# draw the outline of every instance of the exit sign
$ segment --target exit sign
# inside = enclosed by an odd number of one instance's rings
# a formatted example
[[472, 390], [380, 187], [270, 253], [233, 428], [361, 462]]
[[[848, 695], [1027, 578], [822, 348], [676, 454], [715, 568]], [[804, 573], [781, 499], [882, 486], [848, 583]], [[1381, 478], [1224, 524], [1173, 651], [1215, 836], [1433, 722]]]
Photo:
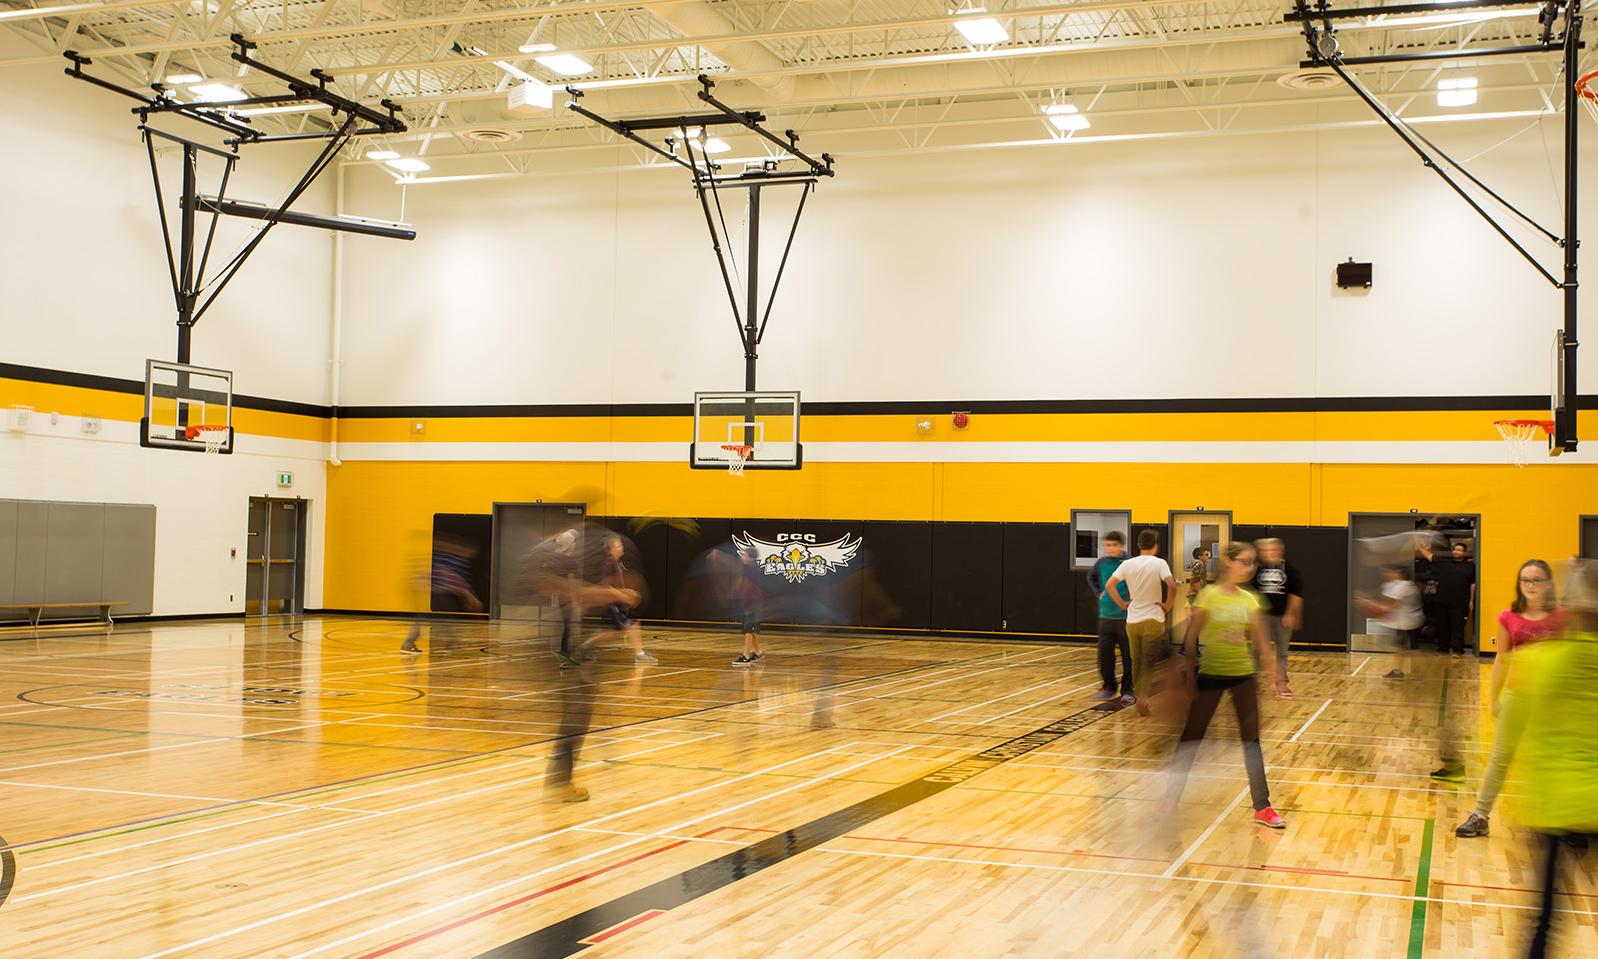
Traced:
[[280, 488], [288, 488], [293, 486], [293, 472], [281, 471], [277, 473], [277, 486]]

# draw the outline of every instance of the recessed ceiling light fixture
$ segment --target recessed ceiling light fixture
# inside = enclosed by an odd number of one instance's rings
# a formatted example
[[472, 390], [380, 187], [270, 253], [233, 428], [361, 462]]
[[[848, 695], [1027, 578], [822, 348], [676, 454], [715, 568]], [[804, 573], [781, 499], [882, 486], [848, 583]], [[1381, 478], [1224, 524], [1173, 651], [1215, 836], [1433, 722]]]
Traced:
[[1079, 112], [1077, 107], [1071, 104], [1054, 104], [1047, 107], [1043, 111], [1053, 126], [1062, 131], [1073, 132], [1087, 129], [1092, 125], [1087, 117]]
[[1010, 38], [1006, 28], [994, 18], [974, 16], [986, 12], [985, 8], [975, 7], [964, 10], [949, 12], [958, 17], [954, 25], [970, 44], [981, 46], [989, 46], [1004, 42]]

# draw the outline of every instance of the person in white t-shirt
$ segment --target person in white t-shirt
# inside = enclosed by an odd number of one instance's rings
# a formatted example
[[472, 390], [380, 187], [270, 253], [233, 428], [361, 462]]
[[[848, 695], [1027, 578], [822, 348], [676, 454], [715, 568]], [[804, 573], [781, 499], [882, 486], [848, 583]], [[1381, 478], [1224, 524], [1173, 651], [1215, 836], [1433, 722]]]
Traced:
[[[1175, 596], [1175, 584], [1169, 565], [1157, 555], [1161, 540], [1157, 531], [1146, 529], [1139, 533], [1137, 543], [1140, 555], [1121, 564], [1105, 586], [1105, 591], [1116, 604], [1127, 610], [1127, 634], [1132, 653], [1134, 694], [1139, 715], [1150, 715], [1148, 704], [1155, 662], [1165, 642], [1166, 624]], [[1124, 581], [1131, 600], [1124, 602], [1116, 586]]]
[[1383, 566], [1383, 579], [1380, 598], [1374, 598], [1362, 593], [1356, 593], [1354, 598], [1357, 608], [1393, 632], [1395, 636], [1397, 667], [1384, 675], [1389, 679], [1402, 679], [1409, 668], [1409, 652], [1412, 647], [1412, 633], [1424, 623], [1420, 592], [1410, 577], [1408, 569], [1402, 565]]

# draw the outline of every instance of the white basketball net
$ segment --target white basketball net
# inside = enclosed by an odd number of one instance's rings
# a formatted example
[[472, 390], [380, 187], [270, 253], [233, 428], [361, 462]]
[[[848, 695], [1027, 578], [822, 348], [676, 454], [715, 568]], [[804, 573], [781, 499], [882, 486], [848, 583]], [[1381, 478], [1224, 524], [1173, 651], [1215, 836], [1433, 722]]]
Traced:
[[721, 448], [731, 454], [728, 458], [728, 474], [741, 476], [746, 461], [752, 455], [753, 447], [739, 444], [724, 444]]
[[197, 437], [204, 445], [204, 452], [210, 454], [220, 453], [226, 444], [229, 430], [225, 427], [199, 427], [197, 431]]
[[1510, 461], [1518, 467], [1523, 467], [1528, 463], [1536, 450], [1541, 444], [1539, 437], [1544, 431], [1545, 427], [1541, 422], [1530, 420], [1502, 420], [1494, 422], [1496, 429], [1508, 448]]

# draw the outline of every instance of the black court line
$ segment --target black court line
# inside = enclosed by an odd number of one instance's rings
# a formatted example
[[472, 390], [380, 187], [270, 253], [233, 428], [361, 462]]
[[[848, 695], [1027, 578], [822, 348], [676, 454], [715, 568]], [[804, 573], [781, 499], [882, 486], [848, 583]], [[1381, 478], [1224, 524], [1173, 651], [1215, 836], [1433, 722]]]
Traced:
[[546, 927], [481, 954], [477, 959], [541, 959], [570, 956], [589, 947], [585, 941], [643, 914], [671, 910], [837, 838], [853, 830], [936, 795], [983, 772], [1055, 742], [1124, 708], [1115, 703], [1109, 710], [1100, 705], [1074, 713], [1037, 730], [995, 746], [868, 799], [740, 849]]
[[2, 906], [8, 898], [13, 887], [17, 871], [15, 856], [10, 848], [0, 836], [0, 906]]

